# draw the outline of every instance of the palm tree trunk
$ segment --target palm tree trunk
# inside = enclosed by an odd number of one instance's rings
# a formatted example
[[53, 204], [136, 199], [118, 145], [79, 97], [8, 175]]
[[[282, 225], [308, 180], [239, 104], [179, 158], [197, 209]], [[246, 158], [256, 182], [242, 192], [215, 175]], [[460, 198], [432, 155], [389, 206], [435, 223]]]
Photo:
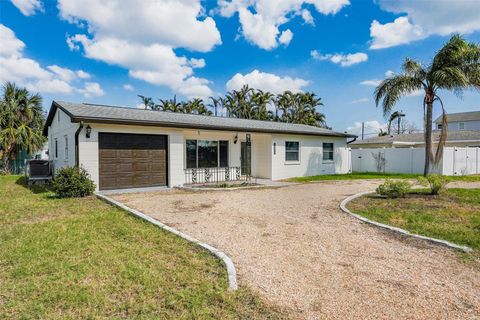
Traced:
[[433, 102], [432, 104], [431, 102], [426, 104], [426, 108], [425, 129], [425, 157], [424, 176], [428, 175], [429, 173], [430, 166], [432, 155], [432, 126]]

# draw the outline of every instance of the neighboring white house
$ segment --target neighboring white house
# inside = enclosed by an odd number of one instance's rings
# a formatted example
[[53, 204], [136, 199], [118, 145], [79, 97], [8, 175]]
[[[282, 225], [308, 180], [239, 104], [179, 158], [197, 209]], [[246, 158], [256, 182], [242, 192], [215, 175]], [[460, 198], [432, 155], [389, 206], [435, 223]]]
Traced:
[[79, 165], [87, 170], [99, 190], [154, 186], [179, 186], [189, 183], [197, 183], [220, 180], [230, 181], [249, 175], [260, 178], [276, 180], [299, 176], [325, 174], [348, 173], [351, 166], [346, 140], [355, 136], [312, 126], [274, 122], [185, 114], [100, 105], [59, 102], [54, 101], [48, 115], [44, 132], [49, 141], [49, 155], [56, 169], [66, 166]]
[[[410, 134], [403, 134], [397, 135], [397, 134], [373, 137], [362, 140], [357, 140], [349, 144], [352, 149], [365, 148], [381, 148], [385, 147], [392, 148], [407, 148], [411, 147], [420, 148], [424, 148], [425, 141], [424, 133], [412, 133]], [[456, 131], [447, 131], [447, 140], [445, 145], [448, 147], [480, 147], [480, 130], [458, 130]], [[434, 131], [432, 134], [434, 145], [439, 141], [440, 131]]]
[[[449, 131], [470, 130], [480, 130], [480, 111], [476, 111], [472, 112], [452, 113], [447, 115], [447, 122]], [[442, 115], [434, 121], [437, 130], [440, 130], [442, 125]]]

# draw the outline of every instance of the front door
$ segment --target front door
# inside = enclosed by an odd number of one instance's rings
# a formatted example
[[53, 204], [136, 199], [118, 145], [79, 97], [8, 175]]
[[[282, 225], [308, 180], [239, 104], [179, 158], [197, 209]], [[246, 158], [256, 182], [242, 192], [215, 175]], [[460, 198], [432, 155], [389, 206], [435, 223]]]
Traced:
[[241, 142], [241, 169], [242, 175], [251, 175], [251, 142], [247, 142], [243, 141], [245, 142]]

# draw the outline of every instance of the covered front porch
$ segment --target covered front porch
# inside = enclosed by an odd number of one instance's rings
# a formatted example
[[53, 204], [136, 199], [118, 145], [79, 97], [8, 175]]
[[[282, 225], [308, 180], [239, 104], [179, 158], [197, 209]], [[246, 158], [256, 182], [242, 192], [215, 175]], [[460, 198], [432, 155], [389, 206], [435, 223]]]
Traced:
[[185, 148], [184, 185], [201, 185], [247, 183], [255, 183], [255, 179], [271, 179], [271, 168], [272, 134], [255, 134], [243, 132], [195, 131], [191, 131], [185, 131]]

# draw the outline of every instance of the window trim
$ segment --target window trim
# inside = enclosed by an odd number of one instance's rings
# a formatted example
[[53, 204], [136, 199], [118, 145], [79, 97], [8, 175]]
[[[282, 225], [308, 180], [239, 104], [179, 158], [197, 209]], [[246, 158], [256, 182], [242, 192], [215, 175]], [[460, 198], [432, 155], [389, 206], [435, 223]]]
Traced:
[[[299, 164], [300, 162], [300, 152], [301, 146], [300, 141], [298, 141], [286, 140], [285, 143], [284, 148], [285, 146], [285, 157], [284, 159], [286, 164]], [[292, 150], [287, 151], [287, 143], [297, 143], [298, 147], [297, 151], [290, 151]], [[297, 159], [295, 160], [288, 160], [287, 157], [287, 153], [296, 153], [297, 155]]]
[[[334, 162], [335, 158], [335, 143], [331, 142], [322, 142], [322, 162], [325, 163], [330, 163]], [[326, 152], [325, 149], [325, 144], [331, 144], [332, 146], [332, 150], [327, 152], [331, 153], [331, 159], [324, 159], [324, 156]]]
[[[220, 166], [221, 163], [220, 158], [220, 143], [224, 141], [227, 142], [227, 164], [226, 168], [230, 166], [230, 140], [226, 140], [204, 139], [194, 139], [196, 138], [188, 139], [189, 138], [185, 139], [185, 146], [184, 150], [185, 154], [184, 167], [186, 169], [203, 169], [206, 167], [199, 167], [198, 164], [198, 142], [201, 141], [213, 141], [217, 142], [217, 166], [215, 167], [207, 167], [210, 168], [225, 168], [225, 166]], [[196, 167], [192, 168], [188, 168], [187, 165], [188, 162], [187, 157], [187, 141], [196, 141], [196, 148], [195, 152], [196, 160], [195, 158]]]
[[69, 158], [69, 153], [68, 155], [69, 151], [68, 140], [68, 135], [64, 135], [64, 160], [68, 160]]

